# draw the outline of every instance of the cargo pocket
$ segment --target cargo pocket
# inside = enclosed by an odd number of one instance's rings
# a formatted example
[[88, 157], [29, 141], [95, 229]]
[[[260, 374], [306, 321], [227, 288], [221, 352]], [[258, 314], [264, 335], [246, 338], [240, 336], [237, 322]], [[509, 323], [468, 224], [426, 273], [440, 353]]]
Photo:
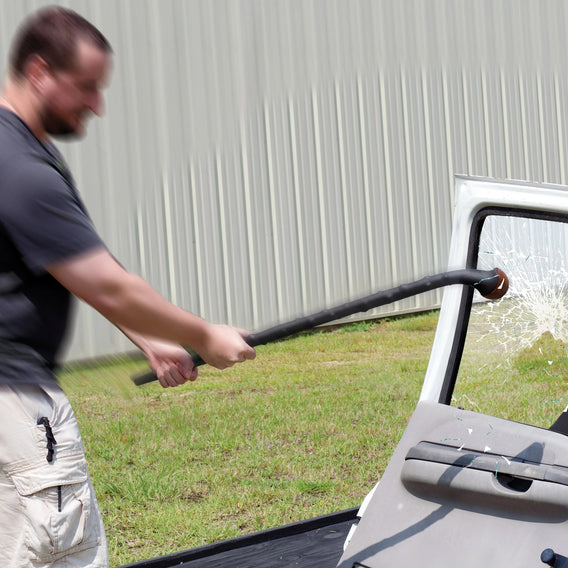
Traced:
[[19, 494], [25, 516], [25, 540], [34, 561], [43, 562], [54, 561], [67, 555], [97, 546], [101, 540], [99, 520], [91, 485], [88, 480], [86, 465], [82, 454], [74, 457], [70, 456], [65, 459], [58, 459], [54, 465], [44, 464], [9, 474]]

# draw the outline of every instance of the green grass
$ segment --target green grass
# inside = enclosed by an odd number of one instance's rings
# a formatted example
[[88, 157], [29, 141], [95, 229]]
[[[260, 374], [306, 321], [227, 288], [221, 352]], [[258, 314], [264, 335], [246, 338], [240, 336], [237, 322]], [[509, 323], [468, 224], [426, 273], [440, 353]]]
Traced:
[[[258, 348], [258, 359], [222, 372], [203, 366], [198, 381], [175, 389], [163, 389], [155, 383], [136, 389], [128, 376], [146, 368], [143, 360], [119, 360], [68, 369], [60, 378], [79, 419], [93, 480], [107, 529], [112, 565], [125, 564], [352, 507], [358, 506], [383, 472], [417, 402], [428, 361], [438, 315], [434, 312], [405, 318], [362, 323], [314, 333]], [[496, 398], [472, 363], [467, 370], [463, 396], [480, 403], [480, 391], [487, 391], [497, 415], [508, 412], [508, 400]], [[542, 405], [534, 405], [534, 394], [523, 402], [527, 408], [538, 406], [531, 414], [542, 420]], [[522, 376], [528, 370], [518, 368], [515, 386], [520, 393], [525, 388]], [[543, 370], [533, 361], [535, 367], [527, 380], [531, 385]], [[517, 363], [530, 367], [533, 356], [529, 353]]]

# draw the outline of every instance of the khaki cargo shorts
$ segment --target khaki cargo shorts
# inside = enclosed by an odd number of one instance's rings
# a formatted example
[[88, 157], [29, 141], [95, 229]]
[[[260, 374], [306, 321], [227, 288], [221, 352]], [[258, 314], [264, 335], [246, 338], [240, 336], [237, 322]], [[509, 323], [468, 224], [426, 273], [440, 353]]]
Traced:
[[5, 568], [108, 568], [109, 561], [103, 524], [87, 469], [82, 442], [74, 414], [66, 397], [58, 384], [48, 385], [0, 386], [0, 567]]

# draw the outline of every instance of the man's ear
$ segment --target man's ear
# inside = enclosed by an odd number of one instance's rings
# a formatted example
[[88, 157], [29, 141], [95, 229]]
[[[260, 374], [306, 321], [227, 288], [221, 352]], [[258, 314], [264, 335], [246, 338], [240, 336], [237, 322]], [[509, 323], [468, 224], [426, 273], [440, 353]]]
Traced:
[[46, 81], [51, 78], [51, 70], [48, 64], [41, 56], [34, 54], [29, 57], [24, 68], [24, 74], [30, 83], [37, 92], [42, 92], [46, 84]]

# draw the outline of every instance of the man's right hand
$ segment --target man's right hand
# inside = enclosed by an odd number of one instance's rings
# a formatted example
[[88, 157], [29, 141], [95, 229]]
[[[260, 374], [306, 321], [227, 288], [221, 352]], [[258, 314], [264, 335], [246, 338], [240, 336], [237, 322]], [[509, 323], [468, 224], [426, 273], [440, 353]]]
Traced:
[[196, 350], [204, 361], [208, 364], [218, 369], [224, 369], [238, 363], [247, 360], [253, 360], [256, 356], [256, 351], [250, 346], [246, 342], [244, 338], [247, 334], [243, 331], [230, 326], [217, 324], [209, 324], [206, 333], [203, 334], [203, 338], [199, 345], [194, 346]]

